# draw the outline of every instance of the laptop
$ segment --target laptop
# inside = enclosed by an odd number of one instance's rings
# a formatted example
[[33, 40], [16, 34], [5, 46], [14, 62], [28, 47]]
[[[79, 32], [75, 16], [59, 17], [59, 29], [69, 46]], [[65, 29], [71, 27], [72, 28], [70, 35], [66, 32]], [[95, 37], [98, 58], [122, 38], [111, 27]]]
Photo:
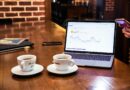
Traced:
[[114, 55], [115, 31], [115, 27], [116, 25], [114, 21], [103, 21], [96, 20], [98, 21], [94, 21], [90, 20], [92, 21], [68, 21], [67, 25], [66, 36], [65, 42], [64, 53], [72, 55], [72, 58], [78, 66], [85, 66], [107, 68], [111, 68], [114, 60]]

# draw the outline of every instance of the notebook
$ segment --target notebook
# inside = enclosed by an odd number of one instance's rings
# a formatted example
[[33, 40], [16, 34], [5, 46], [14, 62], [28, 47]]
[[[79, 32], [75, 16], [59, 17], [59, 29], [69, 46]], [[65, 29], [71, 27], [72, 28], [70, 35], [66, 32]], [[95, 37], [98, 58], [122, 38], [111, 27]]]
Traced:
[[4, 45], [0, 44], [0, 53], [11, 51], [18, 50], [18, 49], [22, 49], [26, 46], [28, 46], [32, 47], [33, 45], [32, 41], [31, 43], [28, 39], [26, 40], [25, 40], [21, 43], [17, 45]]
[[72, 55], [72, 57], [76, 64], [80, 66], [100, 67], [107, 68], [111, 68], [114, 60], [114, 55], [115, 31], [115, 22], [113, 21], [103, 21], [96, 20], [98, 21], [94, 21], [90, 20], [92, 21], [68, 21], [67, 27], [66, 34], [65, 44], [64, 53]]

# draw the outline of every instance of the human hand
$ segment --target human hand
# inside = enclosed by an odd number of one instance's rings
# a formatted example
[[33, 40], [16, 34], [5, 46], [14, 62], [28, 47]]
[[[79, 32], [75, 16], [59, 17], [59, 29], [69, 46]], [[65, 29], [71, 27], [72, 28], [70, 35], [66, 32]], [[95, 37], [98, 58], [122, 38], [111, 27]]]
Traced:
[[130, 38], [130, 27], [124, 27], [122, 30], [122, 32], [126, 38]]

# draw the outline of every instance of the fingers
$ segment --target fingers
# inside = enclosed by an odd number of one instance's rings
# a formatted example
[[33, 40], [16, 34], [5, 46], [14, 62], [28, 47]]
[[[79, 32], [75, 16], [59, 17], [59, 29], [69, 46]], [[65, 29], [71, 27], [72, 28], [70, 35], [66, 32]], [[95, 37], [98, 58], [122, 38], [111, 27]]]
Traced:
[[122, 32], [126, 38], [130, 38], [130, 28], [125, 27], [127, 28], [122, 29]]

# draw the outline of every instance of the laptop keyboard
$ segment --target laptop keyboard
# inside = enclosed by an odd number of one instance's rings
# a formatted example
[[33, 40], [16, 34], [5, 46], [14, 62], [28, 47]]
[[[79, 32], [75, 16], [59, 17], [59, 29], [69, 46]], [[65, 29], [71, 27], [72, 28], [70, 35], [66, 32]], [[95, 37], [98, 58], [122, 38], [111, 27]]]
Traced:
[[74, 59], [81, 59], [94, 60], [106, 61], [110, 61], [111, 56], [107, 56], [99, 55], [92, 55], [88, 54], [90, 55], [84, 54], [78, 54], [70, 53], [72, 54], [68, 53], [73, 56], [71, 57]]

